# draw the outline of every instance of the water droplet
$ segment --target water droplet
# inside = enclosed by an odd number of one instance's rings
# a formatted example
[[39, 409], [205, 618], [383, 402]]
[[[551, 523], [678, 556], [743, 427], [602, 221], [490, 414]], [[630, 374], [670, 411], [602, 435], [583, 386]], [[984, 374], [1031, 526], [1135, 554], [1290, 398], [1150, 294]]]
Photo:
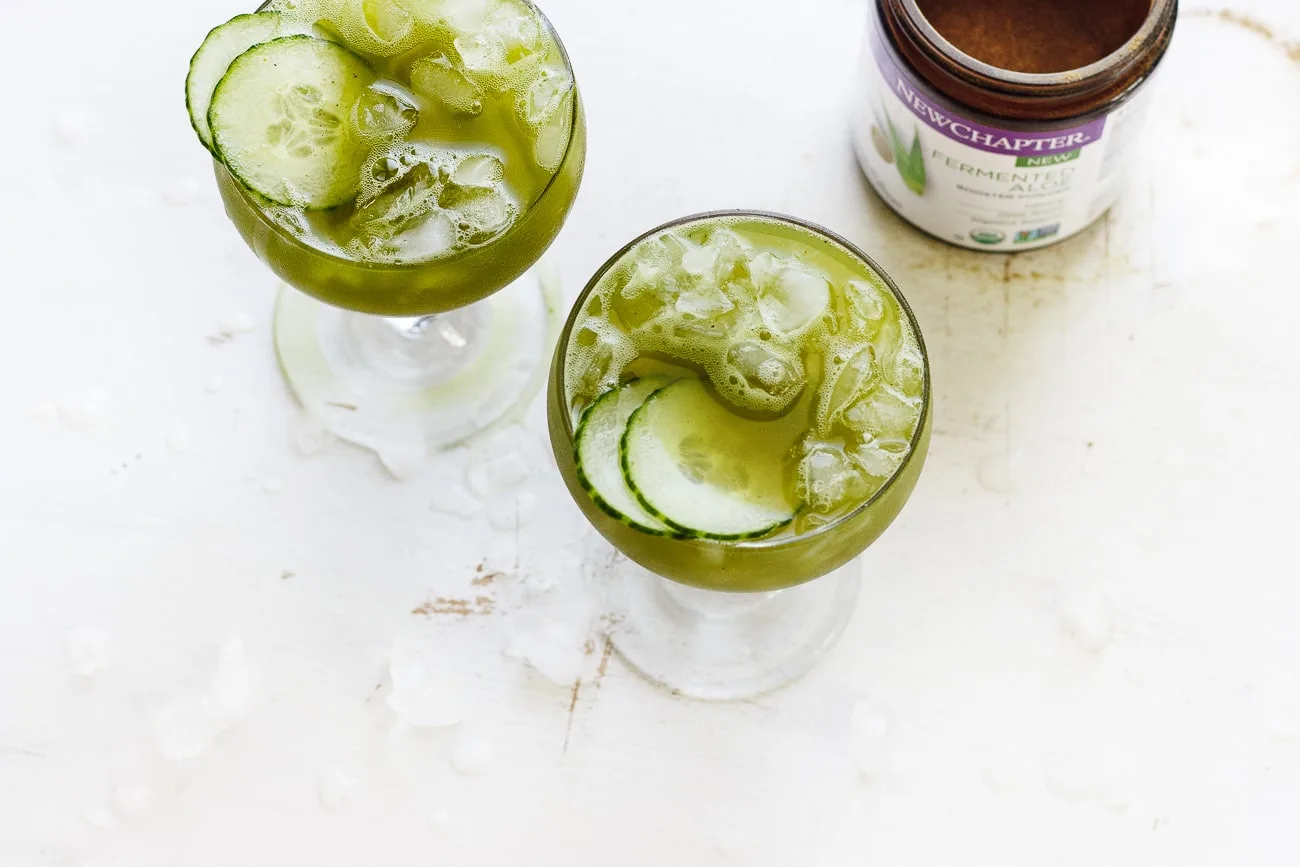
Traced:
[[88, 135], [91, 123], [91, 119], [88, 113], [80, 109], [72, 107], [66, 107], [57, 111], [53, 119], [52, 130], [56, 141], [66, 146], [74, 146], [83, 142]]
[[105, 668], [108, 662], [108, 637], [105, 631], [97, 629], [84, 628], [73, 630], [69, 635], [67, 641], [68, 656], [74, 673], [80, 677], [89, 678]]
[[263, 492], [269, 495], [273, 495], [282, 492], [284, 488], [284, 484], [283, 480], [277, 477], [269, 477], [262, 480], [261, 485]]
[[75, 431], [86, 431], [102, 427], [105, 421], [111, 398], [108, 392], [101, 389], [84, 394], [69, 396], [60, 401], [57, 407], [58, 416], [65, 427]]
[[103, 829], [109, 828], [116, 824], [116, 820], [111, 811], [106, 807], [102, 805], [98, 805], [86, 809], [84, 816], [87, 823], [96, 828]]
[[1097, 590], [1087, 588], [1071, 592], [1062, 602], [1059, 615], [1061, 630], [1083, 649], [1091, 653], [1098, 654], [1105, 650], [1112, 640], [1114, 628], [1113, 612], [1110, 604]]
[[357, 783], [357, 779], [335, 765], [331, 765], [322, 771], [318, 780], [318, 796], [321, 807], [327, 810], [334, 810], [341, 806], [347, 800]]
[[177, 454], [186, 452], [190, 446], [191, 438], [189, 428], [181, 427], [173, 431], [167, 438], [167, 445], [170, 451]]
[[204, 385], [205, 391], [209, 394], [215, 394], [223, 390], [226, 384], [225, 378], [218, 374], [214, 374], [206, 379]]
[[450, 760], [453, 768], [459, 773], [466, 776], [481, 776], [490, 772], [495, 764], [495, 749], [490, 741], [481, 736], [462, 731], [457, 737], [452, 747]]
[[292, 441], [293, 448], [301, 456], [307, 458], [314, 457], [324, 451], [328, 443], [330, 434], [318, 418], [301, 413], [295, 420]]
[[119, 816], [129, 822], [137, 822], [143, 820], [152, 812], [156, 805], [156, 796], [152, 789], [142, 784], [133, 783], [117, 785], [113, 794], [113, 804]]
[[451, 816], [448, 810], [441, 808], [436, 808], [430, 816], [430, 825], [435, 828], [443, 828], [450, 824]]
[[1029, 782], [1032, 772], [1028, 759], [1020, 752], [1008, 745], [998, 747], [988, 756], [982, 769], [982, 776], [986, 785], [991, 791], [1002, 794], [1009, 794], [1022, 790]]

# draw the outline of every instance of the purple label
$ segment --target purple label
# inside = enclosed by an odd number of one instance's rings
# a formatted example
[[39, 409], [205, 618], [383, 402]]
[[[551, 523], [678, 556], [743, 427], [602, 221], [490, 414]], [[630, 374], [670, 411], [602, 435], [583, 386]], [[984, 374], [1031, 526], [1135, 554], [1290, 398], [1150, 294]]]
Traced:
[[928, 126], [955, 141], [985, 152], [1015, 156], [1050, 155], [1069, 152], [1097, 141], [1102, 135], [1106, 122], [1105, 116], [1078, 127], [1055, 129], [1043, 132], [1023, 130], [1006, 130], [985, 126], [950, 112], [930, 101], [912, 79], [895, 64], [888, 49], [883, 45], [878, 27], [872, 27], [872, 52], [888, 87]]

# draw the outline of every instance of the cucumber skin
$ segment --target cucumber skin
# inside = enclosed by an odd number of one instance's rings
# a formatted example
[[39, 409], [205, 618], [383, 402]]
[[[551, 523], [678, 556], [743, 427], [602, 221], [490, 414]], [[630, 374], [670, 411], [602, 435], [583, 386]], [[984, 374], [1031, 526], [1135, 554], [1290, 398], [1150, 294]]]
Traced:
[[[262, 202], [285, 207], [294, 207], [294, 203], [286, 203], [277, 201], [256, 190], [248, 184], [236, 169], [231, 166], [221, 153], [216, 141], [216, 133], [212, 122], [213, 110], [217, 103], [217, 95], [228, 78], [229, 68], [226, 75], [222, 77], [214, 91], [208, 114], [208, 123], [213, 129], [213, 152], [215, 157], [240, 187]], [[326, 42], [337, 46], [342, 50], [352, 55], [369, 69], [370, 63], [341, 43], [307, 34], [296, 33], [276, 38], [253, 46], [244, 54], [275, 44], [303, 40]], [[304, 206], [303, 210], [309, 212], [324, 212], [345, 206], [349, 201], [344, 201], [337, 204], [321, 207]], [[236, 58], [231, 64], [231, 69], [240, 58]]]
[[[623, 386], [636, 381], [635, 379], [610, 389], [598, 397], [584, 411], [574, 435], [573, 456], [578, 482], [594, 503], [601, 511], [629, 528], [650, 536], [675, 539], [698, 538], [671, 522], [665, 521], [673, 530], [665, 531], [648, 528], [634, 521], [611, 506], [597, 492], [584, 471], [578, 448], [591, 413], [602, 401], [612, 398]], [[620, 440], [620, 462], [625, 481], [627, 477], [622, 445]], [[648, 509], [651, 514], [661, 520], [665, 520], [656, 510]], [[644, 504], [638, 492], [633, 488], [633, 495]], [[662, 388], [652, 392], [647, 401], [662, 390]], [[633, 414], [640, 411], [639, 407]]]
[[669, 383], [651, 394], [630, 416], [620, 444], [620, 462], [625, 481], [636, 498], [649, 513], [678, 532], [674, 538], [731, 542], [751, 541], [767, 537], [790, 525], [798, 515], [799, 509], [787, 520], [755, 532], [736, 534], [710, 534], [686, 527], [674, 521], [652, 505], [633, 481], [628, 458], [628, 441], [629, 433], [637, 416], [674, 383]]
[[[194, 120], [194, 114], [190, 94], [190, 75], [187, 74], [184, 85], [185, 89], [185, 101], [187, 116], [191, 126], [203, 147], [215, 158], [219, 160], [214, 141], [210, 143], [204, 141], [202, 134]], [[280, 13], [260, 12], [240, 14], [226, 22], [211, 29], [202, 41], [199, 47], [191, 57], [188, 69], [192, 70], [196, 59], [203, 46], [216, 31], [236, 22], [251, 19], [263, 15], [274, 15], [278, 17]], [[215, 95], [215, 86], [212, 94]]]

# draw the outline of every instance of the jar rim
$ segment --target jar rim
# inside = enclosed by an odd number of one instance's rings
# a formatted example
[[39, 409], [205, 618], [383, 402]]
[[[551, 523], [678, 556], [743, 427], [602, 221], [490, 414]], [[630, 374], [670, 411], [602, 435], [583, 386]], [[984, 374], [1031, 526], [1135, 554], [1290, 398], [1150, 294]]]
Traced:
[[939, 32], [922, 13], [917, 0], [896, 0], [902, 7], [910, 24], [931, 53], [988, 82], [1013, 91], [1059, 91], [1085, 87], [1100, 79], [1110, 79], [1143, 60], [1147, 49], [1159, 42], [1176, 13], [1177, 0], [1152, 0], [1147, 16], [1140, 28], [1121, 46], [1097, 61], [1076, 69], [1047, 73], [1029, 73], [1005, 69], [982, 61], [964, 52]]

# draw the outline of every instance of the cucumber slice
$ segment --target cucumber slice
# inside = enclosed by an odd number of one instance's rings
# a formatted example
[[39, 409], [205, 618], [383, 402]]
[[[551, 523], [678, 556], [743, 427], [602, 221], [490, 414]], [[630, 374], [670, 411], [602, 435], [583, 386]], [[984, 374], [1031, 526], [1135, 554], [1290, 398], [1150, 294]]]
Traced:
[[239, 16], [211, 30], [192, 58], [186, 80], [186, 103], [192, 125], [204, 147], [213, 152], [212, 132], [208, 122], [208, 111], [217, 85], [235, 59], [254, 46], [272, 39], [281, 27], [281, 17], [277, 12], [264, 12]]
[[750, 421], [732, 414], [696, 379], [683, 379], [655, 392], [631, 415], [621, 446], [622, 471], [628, 486], [647, 511], [675, 529], [697, 537], [733, 541], [763, 537], [791, 523], [797, 511], [786, 496], [783, 459], [793, 445], [788, 424]]
[[367, 62], [338, 44], [306, 35], [293, 35], [257, 45], [236, 58], [214, 92], [208, 116], [217, 155], [236, 178], [249, 189], [278, 204], [322, 211], [354, 200], [360, 189], [360, 170], [368, 149], [352, 132], [348, 120], [354, 103], [377, 76]]
[[584, 411], [577, 430], [575, 452], [578, 479], [598, 507], [608, 514], [633, 528], [649, 534], [664, 536], [678, 535], [674, 530], [645, 510], [628, 487], [621, 468], [620, 445], [629, 418], [650, 395], [672, 382], [669, 377], [653, 376], [632, 381], [606, 392]]

